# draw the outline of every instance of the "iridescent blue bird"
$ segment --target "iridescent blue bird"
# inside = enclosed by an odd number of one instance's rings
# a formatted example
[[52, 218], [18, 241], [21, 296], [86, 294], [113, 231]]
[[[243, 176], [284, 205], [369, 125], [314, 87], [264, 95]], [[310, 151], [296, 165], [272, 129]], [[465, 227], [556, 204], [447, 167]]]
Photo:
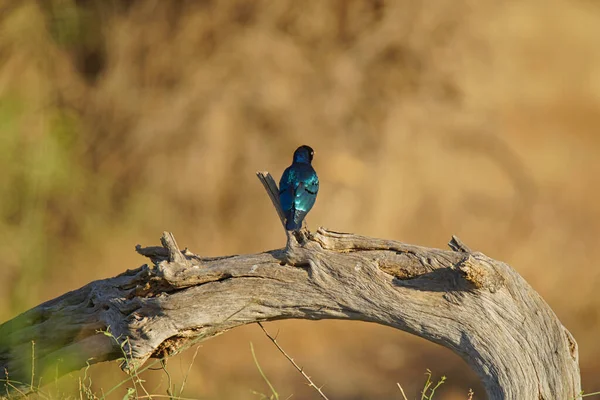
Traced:
[[304, 145], [296, 149], [293, 156], [293, 164], [285, 170], [280, 180], [279, 187], [279, 197], [282, 208], [286, 218], [286, 230], [297, 230], [301, 228], [304, 218], [314, 205], [319, 188], [319, 182], [317, 174], [311, 164], [314, 155], [314, 151], [311, 147]]

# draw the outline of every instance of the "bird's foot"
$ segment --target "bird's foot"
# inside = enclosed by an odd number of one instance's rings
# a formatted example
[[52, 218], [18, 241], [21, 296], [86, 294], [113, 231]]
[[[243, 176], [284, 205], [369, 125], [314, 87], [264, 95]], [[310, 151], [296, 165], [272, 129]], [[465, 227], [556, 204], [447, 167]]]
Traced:
[[305, 226], [296, 231], [294, 231], [294, 234], [299, 244], [303, 246], [309, 241], [312, 239], [312, 235], [310, 231]]

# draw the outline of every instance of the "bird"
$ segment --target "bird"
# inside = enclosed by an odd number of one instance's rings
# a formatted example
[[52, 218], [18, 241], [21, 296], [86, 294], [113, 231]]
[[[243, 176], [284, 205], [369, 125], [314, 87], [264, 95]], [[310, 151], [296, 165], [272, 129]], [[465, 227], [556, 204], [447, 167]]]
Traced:
[[311, 164], [314, 155], [314, 151], [310, 146], [304, 145], [297, 148], [294, 153], [292, 163], [283, 173], [279, 183], [279, 200], [286, 219], [286, 230], [291, 231], [299, 230], [302, 226], [302, 222], [315, 203], [319, 187], [319, 182], [317, 174]]

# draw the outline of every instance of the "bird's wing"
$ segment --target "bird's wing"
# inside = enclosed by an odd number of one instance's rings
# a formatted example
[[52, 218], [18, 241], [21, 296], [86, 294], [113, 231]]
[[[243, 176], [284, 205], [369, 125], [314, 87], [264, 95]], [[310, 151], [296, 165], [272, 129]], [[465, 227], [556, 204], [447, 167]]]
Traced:
[[293, 172], [290, 166], [284, 172], [280, 180], [279, 187], [279, 198], [281, 206], [283, 211], [286, 212], [292, 209], [294, 201], [295, 192], [295, 186], [293, 182]]
[[289, 185], [290, 177], [289, 178], [290, 172], [290, 168], [288, 167], [283, 173], [280, 179], [279, 184], [279, 192], [280, 194], [288, 189]]
[[307, 212], [312, 208], [316, 200], [319, 185], [317, 176], [313, 173], [310, 177], [300, 182], [300, 183], [295, 193], [295, 197], [294, 201], [296, 209], [301, 210]]
[[304, 185], [304, 190], [305, 190], [309, 193], [315, 196], [317, 195], [319, 188], [319, 181], [317, 176], [315, 172], [314, 177], [312, 177], [307, 180], [306, 181]]

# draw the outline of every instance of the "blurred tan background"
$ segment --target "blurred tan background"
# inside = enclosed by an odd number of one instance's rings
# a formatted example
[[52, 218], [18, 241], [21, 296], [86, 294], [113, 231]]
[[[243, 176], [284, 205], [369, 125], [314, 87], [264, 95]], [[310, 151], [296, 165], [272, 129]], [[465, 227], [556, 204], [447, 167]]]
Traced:
[[[156, 245], [162, 230], [173, 231], [180, 245], [205, 256], [257, 252], [284, 245], [280, 223], [253, 172], [266, 169], [278, 178], [298, 145], [309, 144], [317, 151], [314, 165], [322, 181], [319, 198], [307, 221], [312, 230], [318, 226], [442, 248], [454, 233], [474, 249], [511, 264], [542, 295], [579, 342], [584, 390], [600, 390], [599, 295], [600, 272], [596, 253], [600, 235], [600, 3], [587, 0], [514, 1], [470, 0], [399, 1], [113, 0], [0, 0], [0, 247], [3, 278], [0, 282], [0, 322], [45, 300], [146, 262], [134, 252], [134, 244]], [[402, 384], [409, 398], [420, 397], [426, 368], [449, 379], [436, 393], [438, 399], [466, 399], [470, 387], [478, 400], [486, 396], [463, 360], [442, 348], [398, 331], [365, 323], [286, 321], [266, 324], [284, 346], [333, 399], [400, 399], [396, 381]], [[250, 341], [254, 344], [260, 364], [283, 398], [318, 398], [256, 326], [245, 326], [202, 344], [182, 396], [209, 399], [251, 399], [268, 390], [251, 358]], [[115, 362], [92, 366], [93, 390], [107, 390], [126, 377]], [[180, 385], [194, 350], [168, 361], [174, 382]], [[78, 395], [76, 373], [54, 387], [58, 398]], [[147, 373], [148, 386], [165, 395], [166, 375], [159, 371]]]

